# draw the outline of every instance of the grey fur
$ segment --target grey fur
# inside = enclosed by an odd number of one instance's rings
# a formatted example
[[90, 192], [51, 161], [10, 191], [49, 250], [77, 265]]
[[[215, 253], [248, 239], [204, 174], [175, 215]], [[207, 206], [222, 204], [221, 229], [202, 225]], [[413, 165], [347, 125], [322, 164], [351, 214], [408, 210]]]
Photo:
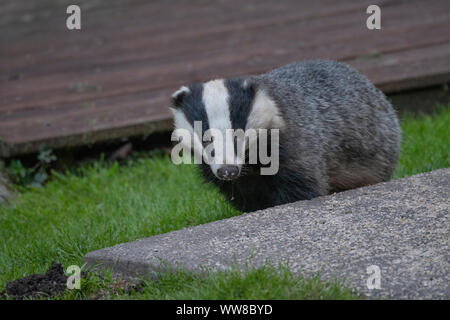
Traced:
[[376, 88], [366, 77], [347, 65], [338, 62], [318, 60], [314, 61], [296, 62], [252, 78], [255, 82], [265, 89], [276, 102], [288, 125], [280, 139], [290, 154], [289, 161], [285, 165], [300, 169], [306, 175], [317, 181], [321, 195], [334, 191], [338, 191], [389, 180], [395, 168], [399, 153], [401, 132], [398, 119], [394, 110], [382, 92]]
[[[264, 90], [275, 102], [286, 124], [280, 132], [280, 171], [274, 176], [260, 176], [258, 170], [244, 170], [247, 174], [244, 179], [238, 178], [233, 184], [213, 179], [220, 189], [233, 199], [232, 203], [242, 210], [249, 211], [298, 200], [309, 199], [317, 196], [389, 180], [395, 168], [400, 148], [401, 131], [396, 113], [382, 92], [376, 88], [367, 78], [352, 68], [342, 63], [331, 61], [314, 60], [292, 63], [261, 75], [248, 77], [245, 86], [254, 86], [255, 90]], [[203, 165], [203, 173], [208, 178], [214, 178], [207, 166]]]

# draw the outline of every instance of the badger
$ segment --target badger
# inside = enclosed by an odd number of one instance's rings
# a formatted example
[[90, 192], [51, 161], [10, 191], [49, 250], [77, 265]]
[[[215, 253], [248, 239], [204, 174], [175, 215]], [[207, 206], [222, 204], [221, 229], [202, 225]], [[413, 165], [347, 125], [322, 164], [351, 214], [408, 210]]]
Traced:
[[[273, 206], [301, 200], [309, 200], [316, 197], [389, 180], [395, 168], [400, 148], [401, 133], [396, 113], [384, 94], [359, 72], [343, 63], [325, 60], [312, 60], [292, 63], [259, 75], [220, 79], [183, 86], [172, 95], [172, 104], [170, 108], [173, 114], [175, 130], [181, 128], [192, 133], [194, 140], [200, 141], [194, 151], [204, 156], [203, 152], [207, 147], [222, 155], [223, 162], [199, 164], [201, 173], [207, 181], [212, 181], [226, 196], [234, 207], [245, 212], [258, 210]], [[237, 161], [233, 153], [237, 149], [232, 147], [215, 146], [214, 141], [205, 141], [201, 135], [211, 128], [224, 132], [229, 129], [278, 130], [278, 171], [271, 175], [262, 175], [260, 169], [266, 165], [257, 161], [252, 164]], [[201, 130], [194, 130], [195, 121], [201, 123]]]

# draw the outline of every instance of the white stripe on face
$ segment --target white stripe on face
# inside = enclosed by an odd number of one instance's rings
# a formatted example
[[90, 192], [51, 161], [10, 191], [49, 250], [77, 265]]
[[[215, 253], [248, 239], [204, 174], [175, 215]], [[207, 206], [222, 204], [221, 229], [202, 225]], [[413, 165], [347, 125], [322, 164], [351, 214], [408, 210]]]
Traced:
[[280, 113], [276, 104], [265, 91], [260, 89], [257, 92], [255, 96], [251, 111], [248, 117], [247, 121], [246, 130], [251, 129], [282, 129], [285, 125], [284, 121], [280, 114]]
[[[193, 145], [189, 146], [193, 149], [194, 153], [201, 157], [203, 156], [203, 151], [202, 136], [199, 137], [193, 126], [192, 126], [186, 118], [185, 114], [180, 110], [174, 108], [170, 108], [173, 114], [174, 118], [174, 125], [175, 129], [183, 129], [188, 131], [195, 141], [194, 141]], [[201, 131], [200, 134], [201, 135]]]
[[221, 164], [236, 164], [236, 159], [234, 151], [234, 146], [231, 131], [226, 129], [232, 129], [232, 125], [230, 116], [229, 101], [229, 95], [223, 79], [219, 79], [205, 83], [203, 89], [203, 95], [202, 99], [205, 106], [210, 128], [216, 129], [222, 132], [223, 140], [223, 145], [213, 141], [215, 156], [215, 161], [211, 162], [211, 167], [214, 173], [216, 173]]

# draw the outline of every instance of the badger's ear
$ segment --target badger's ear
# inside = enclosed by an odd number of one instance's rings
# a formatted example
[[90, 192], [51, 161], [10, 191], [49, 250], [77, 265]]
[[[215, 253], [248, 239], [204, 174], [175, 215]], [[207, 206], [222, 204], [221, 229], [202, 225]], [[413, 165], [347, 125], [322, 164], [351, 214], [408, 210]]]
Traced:
[[184, 86], [181, 87], [171, 95], [172, 101], [172, 106], [176, 108], [180, 106], [186, 94], [190, 92], [190, 90], [188, 87]]
[[254, 92], [256, 92], [257, 88], [257, 84], [249, 78], [247, 78], [242, 82], [242, 86], [244, 90], [250, 90]]

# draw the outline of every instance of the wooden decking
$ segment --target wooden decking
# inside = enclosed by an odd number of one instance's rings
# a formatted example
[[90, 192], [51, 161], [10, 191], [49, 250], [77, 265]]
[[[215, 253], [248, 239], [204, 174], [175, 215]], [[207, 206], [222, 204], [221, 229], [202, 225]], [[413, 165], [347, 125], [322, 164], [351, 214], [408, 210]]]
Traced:
[[[44, 0], [36, 1], [12, 0], [0, 3], [0, 156], [9, 156], [36, 151], [42, 143], [54, 148], [96, 142], [125, 136], [144, 135], [171, 128], [171, 119], [168, 111], [169, 95], [182, 84], [229, 76], [259, 73], [295, 60], [314, 58], [326, 58], [344, 61], [362, 71], [383, 91], [392, 92], [450, 82], [450, 0], [375, 1], [371, 0], [257, 1], [208, 1], [204, 0], [158, 1], [131, 0], [77, 1], [82, 11], [82, 31], [69, 31], [66, 27], [66, 7], [73, 2]], [[366, 9], [369, 4], [378, 4], [382, 11], [382, 30], [368, 30], [366, 26]]]

